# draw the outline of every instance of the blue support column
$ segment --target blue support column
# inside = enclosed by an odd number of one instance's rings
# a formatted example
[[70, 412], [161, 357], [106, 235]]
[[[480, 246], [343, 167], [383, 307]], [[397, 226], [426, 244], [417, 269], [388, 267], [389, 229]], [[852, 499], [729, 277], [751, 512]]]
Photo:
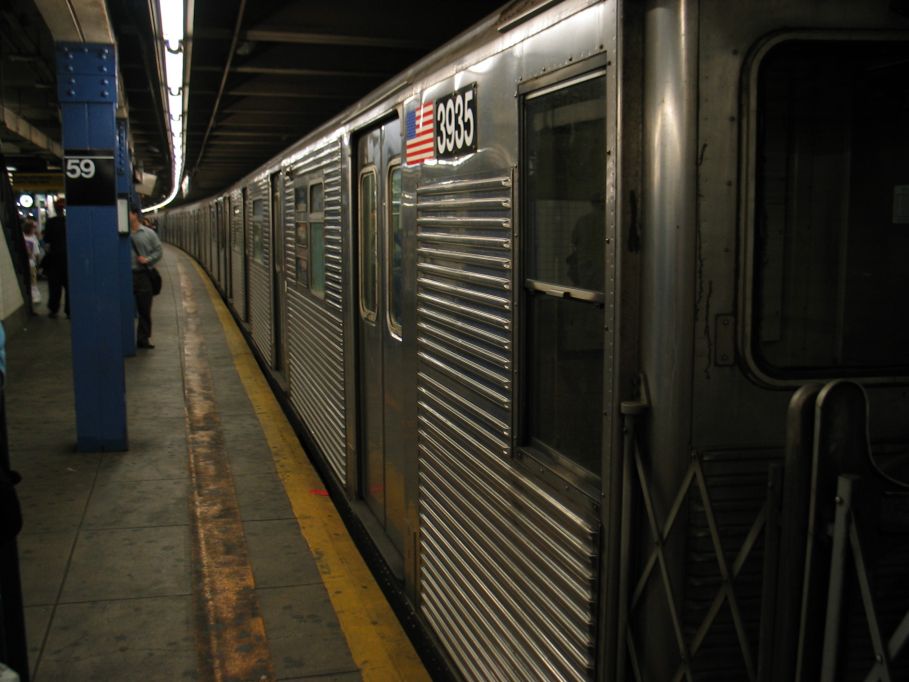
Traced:
[[65, 181], [67, 204], [68, 292], [71, 307], [73, 364], [77, 431], [77, 450], [82, 451], [120, 451], [128, 448], [125, 393], [124, 353], [121, 324], [121, 247], [117, 227], [115, 160], [117, 141], [115, 118], [117, 91], [115, 47], [105, 44], [57, 43], [58, 100], [61, 106]]
[[118, 143], [116, 160], [117, 186], [118, 224], [121, 286], [120, 295], [121, 323], [122, 340], [124, 356], [131, 357], [136, 355], [135, 314], [135, 299], [133, 295], [131, 261], [132, 252], [127, 212], [131, 194], [133, 190], [133, 171], [129, 153], [128, 140], [128, 121], [124, 119], [117, 119], [117, 139]]

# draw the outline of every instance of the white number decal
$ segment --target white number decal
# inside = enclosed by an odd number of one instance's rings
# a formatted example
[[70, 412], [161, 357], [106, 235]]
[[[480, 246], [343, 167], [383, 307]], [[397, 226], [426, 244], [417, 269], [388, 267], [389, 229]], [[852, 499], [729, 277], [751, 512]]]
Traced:
[[464, 140], [464, 145], [469, 147], [473, 144], [474, 136], [474, 128], [475, 124], [474, 119], [474, 111], [469, 105], [473, 98], [474, 94], [473, 90], [469, 90], [464, 93], [465, 126], [466, 128]]
[[455, 147], [459, 149], [464, 146], [464, 99], [459, 95], [455, 98], [454, 115], [457, 122], [457, 129], [454, 135]]
[[437, 145], [440, 152], [444, 151], [446, 147], [445, 122], [445, 109], [444, 105], [438, 108], [436, 117], [438, 124], [439, 134], [437, 137]]
[[94, 177], [96, 171], [95, 162], [91, 159], [83, 159], [71, 158], [66, 160], [66, 176], [72, 179], [77, 179], [81, 178], [90, 179]]
[[441, 157], [455, 157], [476, 150], [476, 84], [455, 93], [435, 100], [436, 138], [435, 141], [437, 154]]
[[446, 151], [450, 152], [453, 151], [455, 142], [454, 138], [455, 116], [454, 104], [453, 100], [449, 99], [446, 104], [446, 118], [445, 123], [447, 140], [446, 141]]

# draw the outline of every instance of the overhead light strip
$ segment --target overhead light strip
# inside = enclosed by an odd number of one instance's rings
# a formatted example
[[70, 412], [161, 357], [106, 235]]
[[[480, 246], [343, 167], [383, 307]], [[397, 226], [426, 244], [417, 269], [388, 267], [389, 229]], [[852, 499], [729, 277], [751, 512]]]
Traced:
[[163, 71], [165, 78], [164, 114], [170, 136], [173, 163], [172, 170], [172, 188], [169, 196], [160, 203], [144, 209], [150, 211], [157, 210], [172, 202], [186, 183], [181, 183], [184, 168], [185, 150], [185, 118], [187, 90], [184, 78], [185, 72], [185, 9], [184, 0], [157, 0], [160, 25], [156, 27], [158, 39], [162, 41], [162, 49], [157, 51], [159, 60], [163, 57]]

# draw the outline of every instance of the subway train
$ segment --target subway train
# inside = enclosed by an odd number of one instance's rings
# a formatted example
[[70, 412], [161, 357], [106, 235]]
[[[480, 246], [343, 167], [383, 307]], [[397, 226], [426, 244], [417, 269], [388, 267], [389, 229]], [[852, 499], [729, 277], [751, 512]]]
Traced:
[[162, 236], [195, 257], [211, 276], [299, 425], [331, 487], [363, 525], [399, 591], [454, 678], [474, 680], [909, 680], [909, 487], [909, 266], [909, 4], [901, 0], [521, 0], [506, 5], [219, 195], [158, 214]]

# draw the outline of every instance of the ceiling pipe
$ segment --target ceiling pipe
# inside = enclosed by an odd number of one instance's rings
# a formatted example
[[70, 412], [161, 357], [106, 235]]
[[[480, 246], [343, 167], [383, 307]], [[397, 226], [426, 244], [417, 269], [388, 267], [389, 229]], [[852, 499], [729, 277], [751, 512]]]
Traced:
[[239, 41], [241, 28], [245, 13], [246, 0], [240, 0], [240, 5], [238, 9], [236, 21], [226, 63], [208, 125], [201, 144], [197, 158], [189, 175], [195, 174], [203, 157], [206, 145], [214, 125], [216, 119], [231, 67], [236, 48]]

